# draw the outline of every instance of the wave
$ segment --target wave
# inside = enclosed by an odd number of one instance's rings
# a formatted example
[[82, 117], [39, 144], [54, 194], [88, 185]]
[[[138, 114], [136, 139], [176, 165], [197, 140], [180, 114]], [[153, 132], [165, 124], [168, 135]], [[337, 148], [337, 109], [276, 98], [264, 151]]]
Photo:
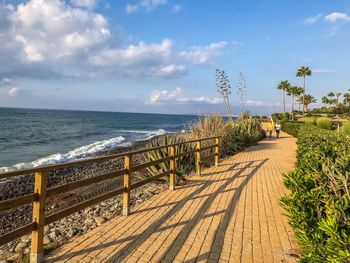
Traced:
[[10, 167], [0, 167], [0, 172], [6, 172], [21, 169], [36, 167], [46, 165], [69, 162], [75, 160], [84, 158], [90, 156], [95, 153], [103, 151], [114, 148], [119, 145], [124, 141], [126, 137], [120, 136], [109, 139], [95, 142], [88, 145], [82, 146], [68, 152], [64, 154], [60, 153], [53, 154], [49, 156], [38, 159], [32, 162], [25, 163], [21, 163], [14, 165]]
[[[16, 164], [12, 166], [8, 167], [0, 167], [0, 173], [12, 171], [19, 169], [23, 169], [30, 168], [47, 165], [70, 162], [79, 159], [85, 158], [93, 154], [117, 147], [127, 147], [131, 146], [133, 142], [129, 141], [125, 142], [126, 138], [123, 136], [120, 136], [101, 141], [97, 141], [93, 143], [83, 146], [77, 148], [70, 151], [66, 153], [56, 153], [36, 160], [32, 162], [22, 163]], [[139, 138], [135, 141], [141, 141], [148, 140], [156, 136], [167, 134], [168, 132], [163, 129], [153, 130], [154, 131], [146, 130], [118, 130], [118, 133], [125, 133], [144, 134], [144, 138]]]

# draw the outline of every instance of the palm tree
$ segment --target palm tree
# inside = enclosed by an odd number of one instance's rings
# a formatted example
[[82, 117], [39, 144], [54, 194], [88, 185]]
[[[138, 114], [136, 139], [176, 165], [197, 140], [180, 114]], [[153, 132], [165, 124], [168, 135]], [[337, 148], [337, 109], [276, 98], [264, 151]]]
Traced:
[[327, 107], [330, 101], [328, 97], [327, 96], [323, 96], [322, 98], [322, 102], [327, 109]]
[[289, 86], [287, 89], [287, 94], [288, 96], [292, 96], [292, 112], [294, 112], [295, 98], [296, 97], [300, 96], [301, 95], [303, 90], [302, 89], [302, 88], [295, 86]]
[[349, 106], [350, 100], [350, 93], [345, 93], [343, 94], [344, 102], [345, 106]]
[[339, 92], [337, 92], [335, 93], [336, 99], [336, 105], [339, 106], [339, 97], [343, 94]]
[[[312, 74], [312, 72], [310, 68], [309, 67], [301, 66], [303, 67], [299, 68], [296, 74], [297, 77], [302, 77], [303, 79], [303, 99], [305, 96], [306, 86], [305, 84], [306, 80], [306, 76], [311, 76]], [[303, 101], [303, 105], [305, 105], [304, 103]]]
[[291, 85], [288, 80], [283, 80], [282, 82], [281, 80], [277, 87], [277, 89], [281, 90], [283, 93], [283, 101], [284, 109], [284, 113], [286, 112], [285, 107], [285, 98], [286, 92]]
[[307, 113], [308, 109], [309, 104], [314, 103], [318, 102], [316, 101], [318, 100], [314, 98], [314, 96], [308, 94], [304, 94], [302, 98], [300, 98], [299, 97], [299, 102], [300, 100], [301, 99], [303, 103], [303, 109], [305, 113], [306, 111]]
[[336, 99], [332, 99], [336, 96], [335, 95], [333, 92], [329, 92], [327, 96], [328, 96], [329, 100], [329, 104], [333, 106], [334, 105], [336, 104]]

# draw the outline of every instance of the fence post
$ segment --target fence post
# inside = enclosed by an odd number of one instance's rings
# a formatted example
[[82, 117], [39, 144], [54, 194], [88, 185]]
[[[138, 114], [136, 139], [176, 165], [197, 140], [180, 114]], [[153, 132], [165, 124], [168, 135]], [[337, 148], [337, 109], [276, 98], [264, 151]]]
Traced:
[[32, 232], [31, 250], [30, 263], [40, 263], [43, 259], [43, 242], [45, 219], [45, 213], [46, 195], [48, 171], [41, 171], [39, 172], [35, 172], [35, 181], [34, 192], [37, 194], [38, 198], [33, 204], [33, 212], [32, 221], [36, 224], [35, 228]]
[[126, 170], [124, 176], [124, 184], [125, 190], [123, 194], [123, 209], [122, 214], [126, 216], [130, 214], [130, 188], [131, 182], [132, 162], [132, 156], [131, 154], [127, 154], [125, 157], [124, 163], [124, 167]]
[[175, 190], [176, 178], [175, 172], [176, 170], [175, 150], [175, 146], [170, 146], [170, 158], [171, 156], [170, 163], [170, 167], [169, 184], [169, 189], [172, 190], [170, 191]]
[[201, 141], [197, 141], [196, 146], [196, 171], [198, 176], [202, 175], [201, 174]]
[[219, 141], [220, 143], [219, 137], [216, 137], [215, 140], [215, 166], [218, 166], [219, 162]]

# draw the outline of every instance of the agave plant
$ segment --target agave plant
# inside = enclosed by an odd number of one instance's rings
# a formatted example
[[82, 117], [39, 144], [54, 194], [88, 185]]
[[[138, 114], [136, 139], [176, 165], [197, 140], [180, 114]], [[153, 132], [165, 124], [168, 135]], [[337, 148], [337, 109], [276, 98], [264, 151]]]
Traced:
[[[164, 145], [168, 145], [182, 143], [175, 146], [175, 155], [191, 151], [194, 149], [193, 145], [189, 143], [184, 143], [186, 142], [183, 138], [176, 136], [165, 136], [161, 139], [153, 139], [148, 145], [149, 148], [156, 148]], [[189, 172], [194, 169], [195, 163], [195, 156], [193, 152], [188, 154], [180, 157], [176, 159], [176, 167], [175, 174], [184, 180], [183, 175]], [[170, 155], [170, 148], [158, 148], [160, 149], [155, 149], [144, 154], [148, 161], [153, 161], [169, 157]], [[153, 176], [166, 171], [170, 170], [170, 166], [169, 162], [163, 162], [147, 168], [148, 172]]]

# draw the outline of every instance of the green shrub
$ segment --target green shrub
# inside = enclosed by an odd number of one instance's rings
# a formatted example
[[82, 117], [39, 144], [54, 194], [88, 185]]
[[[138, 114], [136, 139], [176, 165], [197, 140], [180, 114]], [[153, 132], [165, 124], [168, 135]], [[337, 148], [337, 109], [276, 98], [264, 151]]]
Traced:
[[332, 128], [332, 123], [330, 118], [322, 117], [321, 117], [317, 119], [317, 127], [322, 129], [331, 130]]
[[305, 124], [301, 122], [282, 122], [281, 127], [282, 125], [282, 130], [287, 133], [295, 137], [297, 137], [299, 129]]
[[249, 118], [247, 119], [240, 119], [234, 122], [226, 123], [222, 132], [221, 144], [220, 147], [222, 156], [226, 156], [231, 155], [247, 147], [255, 144], [265, 136], [265, 133], [261, 127], [261, 123], [256, 119]]
[[[194, 153], [190, 153], [190, 154], [180, 157], [177, 160], [176, 175], [181, 176], [189, 172], [194, 169], [195, 163], [195, 157]], [[174, 144], [185, 142], [183, 138], [176, 136], [164, 136], [162, 140], [158, 139], [153, 139], [147, 146], [147, 148], [155, 148], [163, 145]], [[156, 149], [145, 153], [144, 155], [148, 161], [154, 161], [160, 159], [166, 158], [170, 156], [169, 148], [159, 148], [161, 149]], [[164, 162], [147, 168], [147, 171], [153, 176], [154, 176], [170, 169], [169, 162]], [[175, 155], [190, 151], [194, 149], [192, 144], [182, 144], [175, 146]]]
[[192, 134], [195, 140], [196, 139], [217, 136], [222, 135], [222, 131], [225, 125], [225, 121], [223, 117], [219, 115], [211, 115], [209, 116], [205, 116], [204, 118], [200, 118], [192, 124]]
[[307, 125], [316, 125], [317, 119], [316, 117], [305, 117], [301, 118], [297, 121], [303, 122]]
[[301, 128], [298, 135], [297, 166], [295, 170], [285, 175], [284, 182], [291, 193], [281, 199], [281, 204], [287, 212], [289, 216], [289, 223], [293, 228], [299, 243], [302, 249], [301, 262], [350, 262], [350, 191], [349, 187], [350, 181], [349, 173], [350, 167], [350, 138], [330, 131], [319, 129], [315, 127], [306, 126]]
[[[200, 119], [192, 125], [192, 139], [196, 139], [209, 137], [216, 136], [221, 136], [220, 149], [220, 156], [227, 156], [235, 153], [243, 149], [248, 146], [256, 144], [265, 134], [258, 119], [246, 117], [247, 118], [241, 118], [233, 122], [225, 122], [223, 118], [217, 114], [213, 116], [207, 116], [202, 119]], [[209, 142], [204, 142], [203, 147], [204, 145]]]
[[346, 135], [350, 135], [350, 121], [347, 121], [343, 123], [340, 129], [340, 131], [341, 133]]

